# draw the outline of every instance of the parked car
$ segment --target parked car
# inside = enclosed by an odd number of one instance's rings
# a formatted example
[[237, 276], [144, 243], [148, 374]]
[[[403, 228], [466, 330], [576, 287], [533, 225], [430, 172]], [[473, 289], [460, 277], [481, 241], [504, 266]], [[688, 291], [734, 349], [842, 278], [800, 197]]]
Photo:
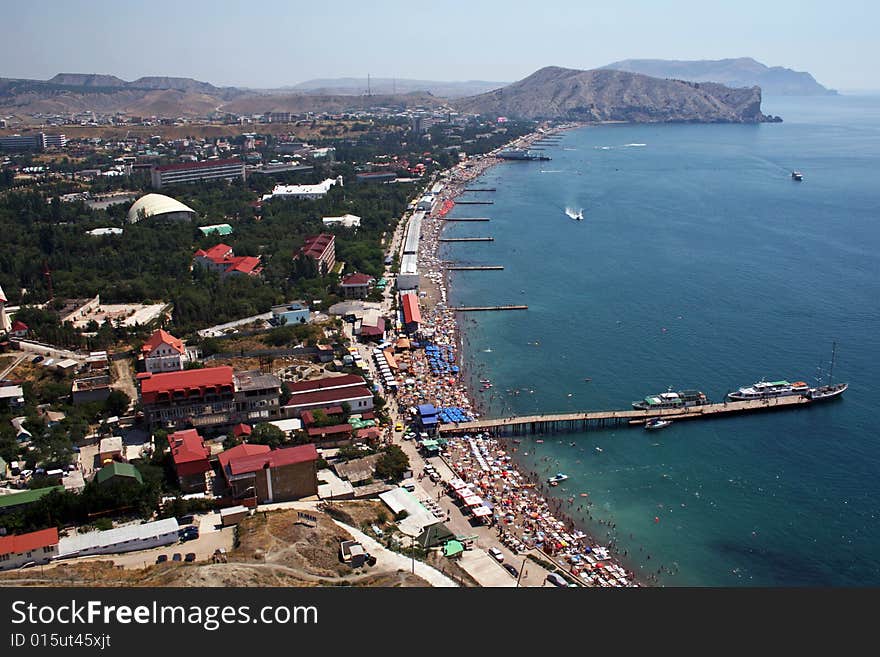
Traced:
[[164, 563], [168, 561], [168, 557], [166, 554], [162, 554], [157, 556], [156, 560], [156, 564], [159, 564]]
[[44, 360], [44, 357], [40, 355], [36, 355], [30, 362], [34, 364], [39, 363]]
[[199, 538], [199, 531], [197, 527], [191, 526], [192, 527], [187, 527], [179, 531], [179, 537], [181, 542], [185, 542]]
[[187, 553], [184, 560], [188, 563], [194, 562], [196, 558], [196, 554], [191, 552], [192, 553]]
[[494, 547], [488, 548], [488, 553], [495, 559], [500, 563], [502, 563], [504, 559], [503, 553], [498, 549]]
[[562, 576], [555, 572], [547, 575], [546, 580], [547, 581], [558, 587], [568, 587], [568, 582]]
[[513, 566], [510, 564], [505, 563], [503, 566], [514, 578], [518, 578], [519, 574], [518, 570]]
[[174, 562], [178, 562], [182, 561], [182, 555], [179, 553], [174, 553], [172, 557], [172, 561]]

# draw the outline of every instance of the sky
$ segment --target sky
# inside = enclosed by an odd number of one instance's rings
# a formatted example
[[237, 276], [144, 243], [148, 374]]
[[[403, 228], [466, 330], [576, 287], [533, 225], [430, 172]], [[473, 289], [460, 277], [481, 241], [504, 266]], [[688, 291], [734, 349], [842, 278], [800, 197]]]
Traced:
[[880, 2], [865, 0], [760, 0], [718, 1], [670, 0], [543, 0], [539, 2], [520, 0], [440, 0], [436, 2], [366, 0], [258, 0], [251, 2], [188, 0], [44, 0], [40, 2], [7, 2], [2, 11], [4, 27], [0, 47], [0, 77], [47, 79], [60, 72], [113, 74], [128, 81], [147, 75], [191, 77], [218, 85], [269, 88], [290, 85], [316, 78], [353, 77], [515, 81], [548, 64], [586, 70], [628, 58], [709, 59], [750, 56], [763, 63], [811, 72], [822, 85], [842, 90], [880, 90], [880, 41], [875, 34], [880, 23]]

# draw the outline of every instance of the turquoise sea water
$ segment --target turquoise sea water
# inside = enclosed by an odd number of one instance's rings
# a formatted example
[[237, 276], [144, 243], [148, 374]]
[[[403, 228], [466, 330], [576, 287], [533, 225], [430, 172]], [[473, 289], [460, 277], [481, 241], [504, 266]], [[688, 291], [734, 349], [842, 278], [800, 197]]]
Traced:
[[[446, 236], [493, 235], [493, 243], [444, 245], [441, 256], [468, 264], [503, 264], [503, 272], [452, 272], [450, 303], [467, 305], [527, 303], [529, 311], [473, 314], [463, 320], [467, 372], [473, 378], [490, 377], [493, 390], [477, 393], [492, 415], [630, 407], [631, 401], [667, 389], [699, 388], [719, 402], [728, 391], [764, 378], [814, 381], [818, 365], [827, 370], [833, 340], [839, 342], [835, 379], [851, 383], [843, 399], [812, 408], [672, 425], [659, 433], [626, 427], [544, 437], [543, 445], [525, 436], [516, 457], [544, 477], [561, 470], [571, 476], [553, 495], [576, 497], [570, 512], [598, 537], [613, 538], [630, 567], [667, 585], [788, 585], [855, 586], [880, 584], [880, 457], [878, 409], [880, 377], [880, 98], [765, 99], [763, 111], [784, 116], [782, 125], [635, 125], [590, 127], [566, 133], [558, 146], [546, 146], [551, 162], [507, 163], [491, 169], [479, 182], [498, 189], [494, 194], [467, 194], [462, 199], [492, 198], [493, 206], [457, 206], [453, 216], [491, 216], [491, 223], [454, 223], [446, 226]], [[565, 207], [585, 210], [581, 223], [566, 217]], [[792, 168], [805, 173], [801, 184], [789, 179]]]

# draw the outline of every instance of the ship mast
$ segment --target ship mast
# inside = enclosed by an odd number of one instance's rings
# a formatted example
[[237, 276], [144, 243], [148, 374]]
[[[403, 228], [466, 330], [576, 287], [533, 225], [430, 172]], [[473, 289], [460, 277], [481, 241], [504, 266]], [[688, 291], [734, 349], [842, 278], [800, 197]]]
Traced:
[[835, 362], [836, 356], [836, 341], [833, 342], [831, 365], [830, 366], [828, 381], [828, 386], [832, 385], [833, 375], [833, 370]]

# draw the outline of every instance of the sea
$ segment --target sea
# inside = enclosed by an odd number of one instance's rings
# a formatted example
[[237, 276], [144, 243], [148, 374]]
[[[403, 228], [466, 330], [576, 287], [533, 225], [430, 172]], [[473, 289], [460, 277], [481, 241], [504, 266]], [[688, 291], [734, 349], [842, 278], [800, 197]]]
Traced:
[[[490, 223], [449, 223], [444, 236], [492, 236], [493, 242], [443, 244], [440, 257], [463, 264], [504, 265], [504, 271], [450, 272], [450, 305], [528, 304], [528, 310], [462, 314], [463, 366], [486, 416], [632, 408], [631, 401], [668, 390], [699, 389], [718, 402], [730, 391], [762, 380], [847, 381], [850, 387], [841, 399], [800, 409], [677, 423], [655, 433], [624, 425], [581, 433], [525, 436], [512, 448], [518, 464], [544, 478], [563, 471], [570, 478], [550, 493], [564, 500], [566, 513], [600, 541], [612, 541], [622, 561], [644, 581], [663, 586], [880, 586], [880, 201], [880, 97], [764, 98], [763, 112], [783, 116], [784, 123], [751, 125], [602, 125], [566, 131], [557, 144], [541, 146], [550, 161], [506, 162], [489, 170], [471, 186], [496, 188], [495, 193], [466, 193], [458, 200], [492, 200], [493, 205], [457, 205], [450, 216], [488, 216]], [[791, 180], [793, 169], [803, 172], [803, 182]], [[838, 345], [832, 374], [830, 370], [833, 344]], [[485, 377], [493, 383], [485, 391], [478, 381]]]

